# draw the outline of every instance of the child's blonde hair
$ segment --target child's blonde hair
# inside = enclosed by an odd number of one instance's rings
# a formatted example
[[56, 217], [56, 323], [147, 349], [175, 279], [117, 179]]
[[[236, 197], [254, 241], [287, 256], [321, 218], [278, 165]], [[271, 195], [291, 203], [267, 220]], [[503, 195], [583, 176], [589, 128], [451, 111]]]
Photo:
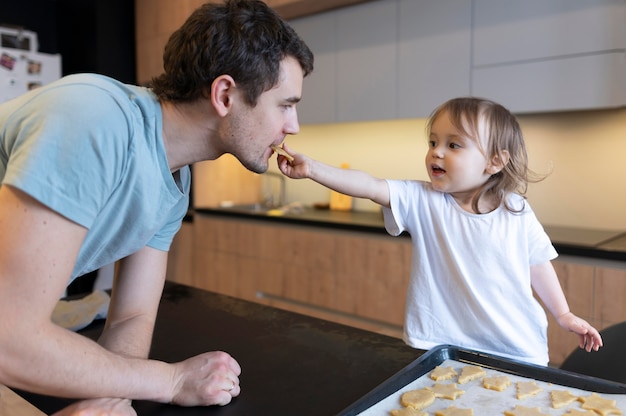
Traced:
[[[452, 124], [462, 135], [475, 141], [485, 156], [489, 159], [497, 158], [501, 161], [507, 161], [507, 157], [504, 151], [508, 152], [508, 161], [499, 172], [492, 175], [476, 194], [472, 202], [472, 208], [478, 213], [478, 202], [482, 196], [489, 194], [495, 198], [497, 205], [504, 204], [505, 208], [512, 212], [521, 212], [524, 206], [517, 208], [509, 206], [507, 196], [514, 192], [524, 196], [527, 190], [528, 183], [541, 181], [546, 177], [538, 175], [529, 169], [526, 148], [521, 129], [517, 120], [505, 107], [488, 99], [473, 97], [461, 97], [447, 101], [433, 111], [427, 125], [427, 137], [429, 137], [432, 125], [436, 119], [444, 113], [448, 115]], [[482, 144], [486, 142], [486, 149]]]

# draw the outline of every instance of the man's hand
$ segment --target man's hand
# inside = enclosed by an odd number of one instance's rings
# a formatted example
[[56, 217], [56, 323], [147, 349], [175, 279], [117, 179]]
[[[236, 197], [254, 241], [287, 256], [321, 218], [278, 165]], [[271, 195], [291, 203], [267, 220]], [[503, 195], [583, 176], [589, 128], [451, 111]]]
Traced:
[[205, 353], [175, 364], [175, 390], [172, 395], [172, 403], [183, 406], [218, 405], [225, 405], [231, 402], [232, 398], [238, 396], [240, 392], [239, 377], [241, 369], [238, 363], [228, 353], [218, 351]]
[[132, 407], [131, 400], [111, 398], [102, 398], [98, 399], [94, 399], [79, 401], [53, 414], [52, 416], [137, 416], [137, 414]]

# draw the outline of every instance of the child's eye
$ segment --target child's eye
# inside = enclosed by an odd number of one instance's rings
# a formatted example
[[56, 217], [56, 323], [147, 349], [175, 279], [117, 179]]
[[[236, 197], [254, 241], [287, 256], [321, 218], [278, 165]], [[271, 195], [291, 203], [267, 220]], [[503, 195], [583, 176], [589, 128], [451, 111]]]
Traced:
[[461, 145], [456, 143], [450, 143], [449, 146], [451, 149], [457, 149], [461, 148]]
[[436, 145], [434, 140], [430, 140], [429, 142], [428, 140], [429, 147], [435, 147]]

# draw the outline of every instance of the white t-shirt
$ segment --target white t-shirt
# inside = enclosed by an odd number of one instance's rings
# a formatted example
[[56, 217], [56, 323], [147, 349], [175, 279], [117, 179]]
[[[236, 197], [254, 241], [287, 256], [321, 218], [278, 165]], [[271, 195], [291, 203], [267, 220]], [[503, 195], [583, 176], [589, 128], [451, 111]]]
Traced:
[[16, 187], [65, 217], [88, 229], [70, 279], [99, 268], [131, 254], [147, 245], [166, 252], [188, 209], [190, 182], [190, 170], [186, 166], [173, 175], [169, 169], [162, 137], [162, 115], [159, 102], [151, 91], [145, 88], [127, 85], [106, 77], [90, 74], [69, 76], [0, 105], [0, 182]]
[[412, 238], [412, 254], [411, 277], [408, 288], [404, 334], [405, 343], [417, 348], [428, 349], [441, 344], [450, 344], [544, 365], [548, 363], [547, 332], [547, 319], [544, 311], [533, 295], [530, 279], [530, 266], [547, 262], [556, 257], [557, 253], [529, 205], [519, 194], [511, 195], [509, 201], [516, 209], [524, 207], [522, 213], [514, 214], [501, 207], [487, 214], [472, 214], [462, 209], [451, 195], [433, 190], [431, 184], [426, 182], [389, 180], [391, 209], [383, 209], [387, 232], [395, 236], [406, 230]]

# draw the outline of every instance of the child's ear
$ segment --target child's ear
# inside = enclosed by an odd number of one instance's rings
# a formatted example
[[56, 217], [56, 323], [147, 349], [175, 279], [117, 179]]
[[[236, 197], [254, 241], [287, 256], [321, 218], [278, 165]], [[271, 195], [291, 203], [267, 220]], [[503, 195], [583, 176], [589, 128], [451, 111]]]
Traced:
[[495, 174], [501, 171], [506, 165], [509, 161], [510, 156], [508, 150], [502, 150], [500, 154], [493, 157], [487, 167], [486, 171], [491, 175]]

